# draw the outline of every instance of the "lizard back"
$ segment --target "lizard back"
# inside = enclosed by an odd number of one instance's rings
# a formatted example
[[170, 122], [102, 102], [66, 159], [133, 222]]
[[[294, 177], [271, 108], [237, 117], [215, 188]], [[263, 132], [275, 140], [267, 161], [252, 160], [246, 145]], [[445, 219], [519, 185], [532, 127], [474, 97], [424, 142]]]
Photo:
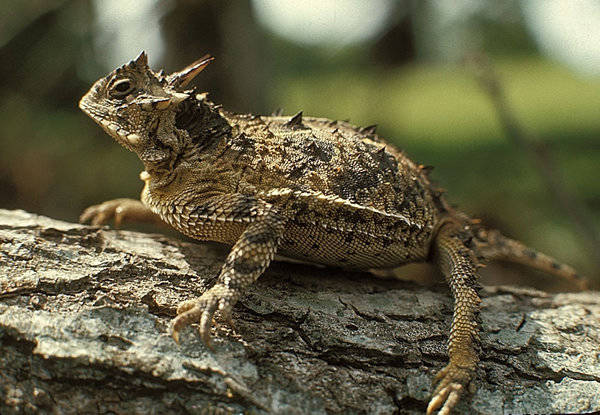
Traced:
[[[280, 250], [283, 255], [312, 262], [356, 268], [394, 267], [409, 262], [426, 260], [433, 232], [440, 216], [439, 197], [432, 189], [424, 170], [376, 135], [373, 128], [359, 129], [346, 122], [304, 117], [300, 113], [293, 117], [265, 117], [235, 114], [219, 110], [219, 114], [230, 125], [230, 133], [211, 146], [202, 145], [187, 151], [203, 151], [195, 166], [184, 168], [196, 193], [218, 188], [227, 182], [227, 188], [218, 190], [255, 197], [272, 204], [281, 214], [289, 219]], [[186, 192], [169, 189], [168, 194]]]

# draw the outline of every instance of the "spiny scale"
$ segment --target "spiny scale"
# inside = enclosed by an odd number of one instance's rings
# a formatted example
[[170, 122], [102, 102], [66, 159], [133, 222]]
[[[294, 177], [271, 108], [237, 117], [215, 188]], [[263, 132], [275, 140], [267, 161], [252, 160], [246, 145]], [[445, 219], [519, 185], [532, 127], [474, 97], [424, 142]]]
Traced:
[[290, 128], [294, 128], [303, 127], [302, 123], [303, 113], [304, 112], [300, 111], [292, 117], [290, 119], [285, 125]]

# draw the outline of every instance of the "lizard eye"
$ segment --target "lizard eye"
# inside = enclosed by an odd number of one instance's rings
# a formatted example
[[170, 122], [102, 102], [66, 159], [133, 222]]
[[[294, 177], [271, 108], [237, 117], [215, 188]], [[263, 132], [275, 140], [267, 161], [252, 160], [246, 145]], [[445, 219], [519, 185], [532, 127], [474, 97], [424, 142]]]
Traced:
[[134, 90], [133, 83], [128, 79], [121, 79], [113, 84], [110, 89], [110, 95], [115, 98], [120, 98], [125, 96]]

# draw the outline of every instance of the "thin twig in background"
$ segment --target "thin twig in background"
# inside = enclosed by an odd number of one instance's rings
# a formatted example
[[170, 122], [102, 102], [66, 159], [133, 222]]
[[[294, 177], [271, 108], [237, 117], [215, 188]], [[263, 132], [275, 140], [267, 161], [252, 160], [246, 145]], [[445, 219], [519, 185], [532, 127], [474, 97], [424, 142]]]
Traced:
[[545, 145], [538, 140], [533, 139], [520, 125], [509, 106], [499, 78], [491, 63], [484, 54], [473, 54], [467, 57], [467, 64], [474, 69], [478, 81], [491, 100], [497, 113], [500, 122], [505, 131], [507, 138], [527, 156], [546, 184], [556, 202], [573, 223], [591, 253], [596, 266], [600, 270], [600, 236], [595, 228], [592, 216], [586, 206], [564, 185], [550, 156]]

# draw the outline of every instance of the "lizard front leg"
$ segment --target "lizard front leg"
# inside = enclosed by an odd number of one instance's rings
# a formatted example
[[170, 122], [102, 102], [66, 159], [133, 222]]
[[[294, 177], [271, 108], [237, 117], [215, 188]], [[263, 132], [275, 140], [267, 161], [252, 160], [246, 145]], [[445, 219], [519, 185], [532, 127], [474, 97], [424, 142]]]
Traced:
[[172, 322], [172, 335], [175, 341], [179, 343], [179, 333], [182, 328], [194, 322], [199, 322], [199, 334], [204, 343], [209, 345], [210, 329], [214, 313], [219, 310], [225, 320], [230, 321], [232, 308], [247, 287], [253, 283], [266, 269], [275, 255], [284, 227], [285, 221], [269, 206], [248, 206], [241, 210], [251, 211], [260, 213], [247, 218], [250, 222], [232, 248], [222, 268], [216, 284], [197, 299], [180, 304], [177, 311], [178, 315]]
[[478, 337], [477, 315], [481, 301], [477, 292], [477, 279], [475, 254], [465, 245], [465, 239], [461, 227], [453, 223], [449, 223], [442, 226], [434, 242], [435, 255], [436, 261], [448, 282], [455, 300], [454, 312], [449, 339], [448, 351], [450, 363], [436, 375], [435, 381], [437, 385], [427, 409], [427, 415], [441, 407], [440, 415], [448, 415], [472, 379], [479, 358], [476, 349]]

